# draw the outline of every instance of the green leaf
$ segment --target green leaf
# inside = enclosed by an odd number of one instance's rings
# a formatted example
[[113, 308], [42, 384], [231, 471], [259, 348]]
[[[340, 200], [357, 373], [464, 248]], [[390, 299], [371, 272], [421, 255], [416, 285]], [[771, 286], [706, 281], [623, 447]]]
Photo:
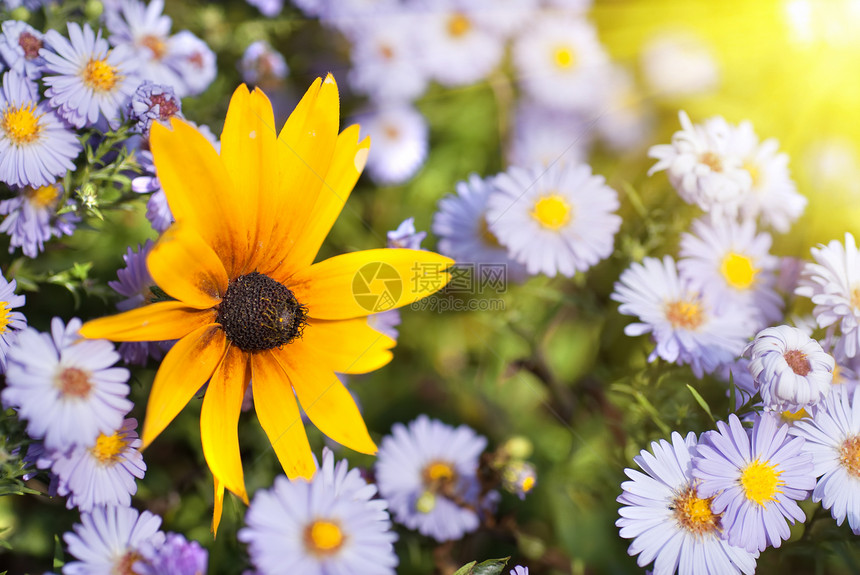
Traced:
[[486, 560], [478, 565], [475, 560], [463, 566], [454, 573], [454, 575], [500, 575], [509, 561], [510, 557]]
[[696, 401], [703, 409], [707, 414], [714, 425], [716, 423], [711, 410], [708, 404], [705, 400], [691, 385], [687, 384], [686, 386], [693, 396]]
[[64, 566], [65, 562], [63, 548], [63, 546], [58, 535], [55, 534], [54, 538], [55, 540], [55, 547], [53, 561], [53, 570], [59, 570]]

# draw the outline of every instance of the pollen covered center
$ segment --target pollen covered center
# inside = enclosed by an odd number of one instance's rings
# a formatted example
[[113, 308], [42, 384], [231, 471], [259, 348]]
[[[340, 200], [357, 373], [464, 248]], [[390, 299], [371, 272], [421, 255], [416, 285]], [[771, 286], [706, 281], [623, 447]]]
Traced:
[[557, 230], [568, 224], [571, 218], [572, 209], [568, 202], [560, 194], [550, 194], [540, 198], [535, 202], [532, 215], [543, 227], [552, 230]]
[[282, 284], [263, 274], [252, 272], [231, 281], [219, 307], [217, 319], [229, 340], [243, 351], [250, 352], [261, 351], [280, 347], [300, 337], [307, 322], [307, 308], [298, 302], [291, 290]]
[[449, 35], [454, 38], [459, 38], [469, 33], [472, 27], [471, 23], [468, 17], [461, 13], [455, 13], [448, 19], [447, 26], [447, 30]]
[[711, 509], [711, 499], [703, 499], [698, 497], [695, 487], [690, 485], [679, 494], [673, 501], [670, 507], [673, 511], [678, 524], [686, 530], [697, 535], [717, 534], [720, 529], [720, 514], [714, 514]]
[[673, 328], [682, 328], [692, 330], [697, 329], [704, 321], [702, 310], [699, 304], [695, 302], [683, 301], [675, 301], [667, 304], [665, 313], [668, 320]]
[[305, 535], [305, 542], [308, 549], [317, 554], [330, 554], [334, 552], [343, 545], [344, 540], [344, 536], [338, 525], [333, 522], [325, 520], [316, 520], [306, 528]]
[[73, 397], [86, 398], [90, 393], [93, 386], [89, 377], [89, 373], [75, 367], [63, 368], [55, 377], [54, 383], [63, 395]]
[[793, 349], [784, 353], [783, 356], [787, 363], [794, 373], [801, 376], [805, 376], [812, 370], [807, 356], [799, 350]]
[[107, 63], [106, 59], [97, 60], [91, 59], [87, 64], [84, 71], [84, 83], [97, 92], [107, 92], [113, 89], [119, 79], [116, 68]]
[[568, 46], [563, 45], [555, 47], [553, 54], [553, 59], [556, 66], [561, 69], [568, 69], [572, 67], [576, 64], [576, 53]]
[[855, 478], [860, 478], [860, 435], [854, 435], [846, 439], [842, 444], [839, 451], [839, 462], [849, 475]]
[[24, 31], [19, 36], [18, 42], [24, 53], [26, 60], [33, 60], [39, 56], [39, 51], [43, 46], [42, 40], [28, 32]]
[[39, 121], [40, 116], [36, 115], [36, 104], [31, 104], [24, 106], [10, 106], [3, 113], [2, 120], [0, 120], [0, 126], [13, 143], [17, 145], [29, 143], [36, 139], [39, 135], [42, 129]]
[[59, 196], [59, 191], [55, 183], [51, 185], [43, 186], [36, 188], [26, 188], [25, 195], [30, 204], [37, 209], [53, 208], [56, 204]]
[[767, 502], [775, 500], [775, 495], [779, 492], [778, 487], [784, 484], [779, 478], [781, 472], [776, 470], [776, 467], [766, 462], [761, 462], [757, 459], [745, 467], [741, 473], [740, 482], [748, 499], [763, 506]]
[[124, 435], [118, 432], [110, 435], [100, 434], [97, 439], [96, 444], [90, 450], [92, 454], [100, 463], [105, 464], [116, 463], [126, 444]]
[[700, 157], [700, 162], [704, 164], [710, 168], [714, 172], [722, 172], [724, 168], [722, 160], [720, 156], [713, 152], [709, 151], [703, 153]]
[[0, 334], [6, 333], [9, 324], [11, 319], [10, 315], [9, 302], [4, 301], [0, 301]]
[[161, 121], [165, 121], [176, 115], [179, 111], [179, 107], [174, 100], [162, 94], [157, 94], [150, 97], [152, 104], [152, 108], [158, 107], [158, 116]]
[[729, 285], [737, 289], [742, 290], [750, 288], [753, 284], [759, 270], [753, 266], [751, 258], [734, 252], [730, 252], [723, 258], [720, 270], [724, 278]]

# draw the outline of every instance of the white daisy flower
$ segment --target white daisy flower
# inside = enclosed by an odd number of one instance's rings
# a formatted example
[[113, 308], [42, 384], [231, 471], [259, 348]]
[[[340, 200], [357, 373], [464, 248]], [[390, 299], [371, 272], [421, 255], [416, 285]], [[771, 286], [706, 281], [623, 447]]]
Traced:
[[678, 275], [674, 260], [668, 255], [661, 260], [648, 257], [640, 263], [633, 263], [621, 275], [610, 298], [620, 303], [619, 313], [635, 316], [641, 321], [626, 326], [625, 334], [632, 337], [650, 333], [656, 345], [648, 360], [653, 361], [658, 357], [676, 364], [689, 364], [697, 377], [713, 372], [717, 367], [734, 361], [743, 351], [750, 331], [745, 310], [731, 309], [720, 315], [715, 314], [711, 305], [689, 282]]
[[417, 30], [423, 23], [412, 13], [404, 12], [369, 21], [366, 26], [356, 29], [352, 35], [352, 44], [350, 52], [352, 64], [349, 74], [350, 85], [358, 92], [367, 95], [376, 100], [409, 100], [419, 97], [425, 90], [428, 83], [428, 75], [421, 65], [416, 64], [419, 54], [416, 39]]
[[720, 81], [720, 71], [713, 50], [696, 32], [685, 31], [662, 31], [656, 36], [645, 43], [641, 51], [640, 64], [645, 81], [654, 94], [661, 97], [681, 97], [708, 92], [715, 89]]
[[446, 87], [454, 87], [472, 84], [487, 77], [500, 63], [504, 52], [504, 44], [500, 37], [479, 26], [469, 3], [455, 0], [435, 0], [419, 10], [422, 25], [418, 28], [419, 64], [433, 78]]
[[510, 148], [508, 154], [508, 164], [520, 166], [547, 166], [557, 162], [575, 164], [586, 162], [591, 144], [593, 128], [581, 115], [549, 108], [531, 103], [525, 103], [517, 107]]
[[397, 0], [322, 0], [319, 15], [320, 20], [324, 25], [333, 27], [348, 36], [352, 36], [356, 30], [370, 25], [373, 21], [387, 19], [390, 15], [395, 14], [404, 9]]
[[457, 182], [456, 193], [447, 195], [440, 200], [438, 206], [439, 210], [433, 217], [432, 232], [439, 237], [438, 250], [461, 264], [504, 266], [507, 279], [518, 282], [526, 278], [525, 266], [510, 259], [507, 249], [500, 244], [498, 239], [490, 230], [486, 219], [487, 201], [494, 189], [492, 179], [483, 179], [473, 173], [467, 181]]
[[708, 293], [718, 312], [727, 307], [743, 307], [757, 319], [751, 330], [756, 331], [779, 320], [782, 316], [783, 301], [776, 289], [776, 274], [779, 264], [778, 258], [769, 254], [772, 238], [767, 232], [756, 233], [755, 223], [749, 220], [741, 223], [726, 219], [703, 218], [692, 222], [692, 233], [685, 233], [681, 235], [679, 270], [700, 291]]
[[838, 340], [834, 353], [850, 358], [860, 355], [860, 272], [860, 254], [852, 234], [845, 233], [845, 245], [835, 240], [810, 250], [816, 263], [807, 263], [804, 268], [795, 294], [811, 299], [815, 306], [812, 312], [820, 328], [829, 328], [828, 332], [832, 335], [838, 326], [842, 336]]
[[740, 212], [743, 217], [755, 219], [760, 218], [761, 222], [784, 234], [791, 226], [804, 212], [807, 202], [807, 198], [798, 192], [788, 170], [788, 155], [778, 152], [779, 144], [774, 138], [760, 143], [750, 122], [744, 120], [733, 130], [731, 147], [742, 160], [744, 168], [751, 174], [751, 184], [750, 193], [746, 194], [740, 203]]
[[539, 13], [540, 0], [471, 0], [470, 4], [475, 20], [483, 27], [505, 38], [509, 37], [520, 29], [533, 17]]
[[530, 274], [544, 274], [551, 277], [560, 274], [571, 278], [577, 271], [584, 271], [612, 254], [615, 235], [621, 224], [621, 218], [614, 213], [619, 207], [616, 191], [606, 185], [602, 176], [592, 174], [590, 166], [583, 164], [553, 164], [547, 168], [537, 167], [529, 170], [513, 167], [495, 178], [494, 185], [498, 191], [490, 195], [487, 206], [487, 220], [491, 231], [509, 251], [512, 258], [525, 265]]
[[751, 173], [744, 168], [742, 159], [732, 147], [732, 127], [721, 117], [712, 118], [703, 125], [693, 125], [686, 113], [681, 110], [679, 114], [682, 130], [673, 134], [672, 143], [652, 146], [647, 155], [659, 161], [648, 171], [649, 176], [658, 171], [666, 170], [670, 182], [683, 200], [717, 216], [734, 215], [738, 209], [738, 202], [751, 189], [752, 183]]
[[559, 109], [575, 111], [589, 111], [600, 105], [604, 96], [609, 59], [598, 39], [595, 27], [584, 18], [568, 17], [552, 12], [545, 12], [525, 27], [514, 42], [512, 56], [518, 80], [525, 94], [541, 104]]
[[841, 388], [828, 395], [812, 419], [801, 420], [791, 428], [790, 433], [804, 438], [806, 442], [804, 449], [813, 455], [814, 474], [819, 477], [812, 494], [813, 502], [822, 502], [823, 507], [829, 510], [839, 526], [847, 519], [854, 534], [860, 535], [860, 451], [860, 395], [850, 395], [847, 389]]
[[763, 329], [746, 348], [743, 353], [750, 358], [749, 368], [766, 410], [796, 412], [814, 407], [829, 393], [835, 364], [834, 359], [822, 349], [821, 345], [798, 328], [784, 325]]
[[367, 172], [378, 184], [391, 185], [405, 182], [414, 176], [425, 160], [429, 143], [428, 127], [425, 118], [419, 111], [409, 104], [391, 104], [381, 108], [375, 112], [366, 114], [355, 120], [361, 127], [362, 134], [370, 137], [373, 144], [367, 160]]

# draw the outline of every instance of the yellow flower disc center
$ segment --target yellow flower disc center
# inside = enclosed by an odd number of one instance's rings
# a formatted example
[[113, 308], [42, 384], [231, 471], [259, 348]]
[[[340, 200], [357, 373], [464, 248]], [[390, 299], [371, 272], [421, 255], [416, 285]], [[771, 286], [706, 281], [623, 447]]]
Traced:
[[65, 368], [58, 374], [55, 377], [54, 383], [64, 395], [71, 397], [85, 398], [89, 395], [93, 386], [89, 377], [89, 373], [75, 367]]
[[95, 446], [90, 450], [94, 457], [102, 464], [113, 463], [117, 462], [121, 453], [126, 445], [125, 437], [118, 432], [110, 435], [100, 434], [97, 439]]
[[471, 21], [463, 14], [458, 12], [451, 15], [452, 16], [448, 19], [447, 28], [448, 33], [451, 37], [458, 38], [467, 34], [472, 29]]
[[4, 112], [0, 126], [13, 143], [17, 145], [29, 143], [35, 140], [41, 132], [42, 128], [39, 121], [40, 117], [36, 115], [36, 106], [33, 102], [19, 107], [12, 106], [8, 107]]
[[452, 479], [454, 477], [455, 473], [454, 469], [447, 463], [436, 462], [429, 465], [425, 471], [427, 478], [431, 481], [443, 481]]
[[749, 288], [755, 281], [757, 274], [759, 270], [753, 266], [752, 260], [748, 257], [734, 252], [729, 252], [723, 259], [721, 265], [721, 273], [728, 284], [733, 287], [741, 290]]
[[744, 161], [743, 167], [747, 170], [750, 175], [752, 183], [752, 188], [757, 188], [761, 183], [761, 173], [759, 168], [754, 162], [750, 161]]
[[783, 354], [785, 360], [794, 373], [801, 376], [806, 376], [811, 371], [811, 367], [806, 355], [799, 350], [794, 349], [788, 351]]
[[701, 326], [704, 320], [702, 310], [699, 304], [695, 302], [683, 301], [675, 301], [667, 304], [666, 309], [666, 317], [674, 329], [682, 328], [690, 330], [694, 330]]
[[572, 67], [576, 64], [576, 54], [569, 46], [563, 45], [555, 48], [553, 54], [553, 59], [555, 64], [558, 68], [566, 70]]
[[56, 185], [49, 185], [36, 188], [27, 188], [25, 193], [26, 197], [32, 206], [38, 209], [52, 208], [56, 205], [59, 190]]
[[679, 525], [688, 531], [698, 535], [717, 533], [720, 529], [720, 514], [714, 514], [711, 510], [711, 504], [712, 498], [708, 499], [699, 498], [694, 486], [688, 486], [675, 498], [670, 506]]
[[0, 334], [6, 333], [10, 320], [10, 310], [8, 306], [8, 302], [0, 301]]
[[309, 550], [318, 554], [331, 554], [343, 545], [344, 539], [344, 535], [336, 523], [324, 520], [317, 520], [307, 527], [305, 534], [305, 539], [306, 545]]
[[494, 248], [500, 248], [502, 247], [496, 236], [490, 229], [485, 217], [481, 217], [479, 220], [479, 236], [487, 246]]
[[720, 156], [713, 152], [708, 151], [704, 153], [700, 156], [700, 162], [708, 166], [712, 171], [717, 172], [723, 172], [723, 164], [722, 160]]
[[851, 291], [851, 295], [850, 302], [853, 308], [856, 310], [860, 309], [860, 286], [854, 287]]
[[787, 423], [791, 423], [810, 417], [808, 413], [805, 409], [801, 408], [800, 410], [795, 412], [789, 411], [783, 411], [781, 415], [783, 421]]
[[533, 488], [536, 483], [536, 477], [529, 475], [524, 478], [521, 483], [520, 487], [523, 492], [527, 493]]
[[87, 64], [84, 71], [84, 81], [85, 85], [97, 92], [106, 92], [112, 90], [119, 79], [116, 68], [107, 63], [106, 59], [97, 60], [91, 59]]
[[763, 506], [766, 502], [775, 500], [775, 495], [780, 492], [777, 488], [784, 484], [779, 478], [781, 471], [777, 471], [776, 466], [770, 464], [765, 462], [761, 462], [757, 459], [745, 467], [741, 474], [740, 481], [746, 496], [749, 500]]
[[860, 435], [855, 435], [846, 439], [840, 448], [839, 459], [840, 463], [849, 475], [855, 478], [860, 478]]
[[570, 222], [572, 209], [564, 197], [558, 194], [551, 194], [540, 198], [536, 201], [531, 215], [545, 228], [552, 230], [557, 230], [565, 226]]

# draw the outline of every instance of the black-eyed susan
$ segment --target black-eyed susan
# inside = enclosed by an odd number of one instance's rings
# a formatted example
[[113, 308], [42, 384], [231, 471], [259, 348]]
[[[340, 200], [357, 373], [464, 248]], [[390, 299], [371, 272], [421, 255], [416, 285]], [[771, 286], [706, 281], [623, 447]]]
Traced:
[[316, 468], [297, 404], [326, 436], [361, 453], [374, 454], [377, 449], [353, 400], [334, 373], [366, 373], [389, 363], [394, 340], [368, 327], [368, 314], [407, 305], [440, 289], [450, 278], [445, 270], [454, 262], [443, 256], [422, 250], [382, 249], [353, 252], [313, 263], [319, 248], [341, 210], [366, 162], [370, 140], [358, 140], [359, 126], [351, 126], [338, 135], [339, 99], [336, 83], [331, 75], [316, 80], [277, 135], [271, 103], [259, 89], [251, 92], [242, 84], [232, 96], [222, 135], [220, 156], [201, 133], [177, 117], [171, 120], [172, 130], [158, 124], [152, 126], [151, 146], [158, 175], [176, 221], [160, 238], [146, 260], [156, 285], [172, 298], [84, 324], [83, 337], [130, 341], [179, 340], [164, 358], [150, 392], [142, 433], [143, 447], [148, 446], [208, 380], [200, 419], [203, 453], [215, 479], [216, 502], [213, 529], [217, 529], [225, 487], [247, 502], [237, 431], [242, 398], [251, 383], [256, 413], [288, 477], [311, 478]]

